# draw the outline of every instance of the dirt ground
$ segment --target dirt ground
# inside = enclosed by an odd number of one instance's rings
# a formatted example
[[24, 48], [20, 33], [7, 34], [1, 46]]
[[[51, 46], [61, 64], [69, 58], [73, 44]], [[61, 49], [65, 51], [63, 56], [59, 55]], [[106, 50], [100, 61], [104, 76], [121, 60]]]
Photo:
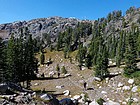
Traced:
[[[128, 78], [126, 78], [122, 75], [117, 76], [111, 79], [110, 78], [107, 84], [105, 80], [101, 82], [97, 82], [93, 80], [93, 76], [94, 72], [92, 69], [88, 69], [84, 67], [82, 69], [84, 70], [79, 70], [78, 66], [77, 66], [78, 64], [75, 59], [75, 56], [76, 52], [74, 52], [70, 55], [72, 58], [72, 64], [69, 59], [64, 59], [63, 54], [63, 52], [51, 52], [47, 51], [45, 57], [46, 57], [46, 61], [50, 58], [52, 59], [53, 63], [48, 66], [47, 65], [43, 65], [39, 67], [39, 72], [40, 74], [44, 73], [46, 78], [47, 79], [41, 80], [35, 80], [31, 82], [32, 86], [31, 88], [34, 90], [42, 90], [44, 89], [49, 92], [55, 94], [60, 94], [64, 92], [62, 91], [69, 90], [70, 92], [70, 96], [58, 95], [58, 99], [66, 98], [70, 98], [74, 96], [75, 95], [79, 95], [86, 92], [91, 101], [92, 100], [102, 98], [106, 100], [112, 100], [118, 102], [126, 102], [126, 99], [129, 98], [130, 94], [130, 91], [119, 91], [117, 86], [119, 82], [120, 82], [127, 86], [128, 85], [127, 80], [128, 82]], [[57, 75], [54, 75], [54, 78], [49, 79], [49, 72], [54, 71], [56, 71], [56, 65], [59, 64], [60, 68], [63, 66], [65, 66], [66, 70], [71, 74], [71, 76], [65, 77], [61, 74], [60, 78], [57, 77]], [[116, 72], [124, 70], [122, 68], [112, 67], [114, 68], [109, 68], [110, 73], [111, 72]], [[133, 93], [133, 97], [138, 99], [140, 102], [140, 92], [135, 92], [137, 93]], [[84, 91], [83, 81], [86, 81], [88, 85], [87, 88], [89, 89], [86, 91]], [[56, 88], [56, 86], [64, 86], [60, 89]], [[137, 103], [133, 105], [140, 105], [140, 103]], [[103, 92], [104, 90], [104, 94]]]

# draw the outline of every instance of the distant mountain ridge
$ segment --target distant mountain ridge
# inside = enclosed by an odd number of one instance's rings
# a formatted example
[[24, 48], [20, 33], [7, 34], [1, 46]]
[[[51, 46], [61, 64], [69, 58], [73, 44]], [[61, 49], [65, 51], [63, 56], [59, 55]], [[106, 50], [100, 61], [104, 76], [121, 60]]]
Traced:
[[[52, 42], [53, 42], [56, 40], [59, 33], [64, 31], [69, 27], [74, 28], [79, 24], [77, 23], [86, 22], [92, 23], [92, 27], [94, 30], [95, 25], [102, 23], [100, 24], [105, 23], [104, 34], [108, 36], [108, 35], [112, 34], [112, 33], [116, 35], [119, 34], [119, 30], [129, 30], [132, 24], [134, 24], [138, 26], [140, 29], [140, 8], [130, 7], [126, 12], [126, 13], [123, 17], [121, 14], [118, 18], [117, 16], [117, 12], [115, 11], [114, 11], [105, 18], [100, 18], [99, 20], [81, 20], [74, 18], [70, 18], [54, 17], [43, 18], [33, 19], [29, 21], [19, 21], [11, 23], [1, 24], [0, 27], [0, 37], [2, 37], [4, 39], [8, 39], [11, 33], [15, 33], [18, 34], [20, 28], [24, 27], [28, 27], [28, 28], [30, 32], [33, 36], [35, 38], [42, 38], [42, 34], [45, 33], [49, 34], [51, 38]], [[113, 15], [116, 15], [116, 16], [113, 17]], [[111, 20], [107, 19], [110, 18], [111, 18]], [[97, 22], [98, 21], [98, 24], [96, 24]]]
[[50, 18], [45, 18], [33, 19], [29, 21], [19, 21], [11, 23], [1, 24], [0, 27], [0, 36], [5, 39], [6, 38], [8, 38], [11, 33], [18, 33], [19, 28], [25, 27], [29, 27], [28, 28], [30, 32], [33, 36], [34, 37], [41, 36], [42, 33], [46, 33], [50, 35], [52, 37], [57, 36], [59, 32], [61, 32], [65, 30], [66, 28], [70, 27], [74, 28], [78, 23], [82, 21], [75, 18], [70, 18], [54, 17], [48, 17]]

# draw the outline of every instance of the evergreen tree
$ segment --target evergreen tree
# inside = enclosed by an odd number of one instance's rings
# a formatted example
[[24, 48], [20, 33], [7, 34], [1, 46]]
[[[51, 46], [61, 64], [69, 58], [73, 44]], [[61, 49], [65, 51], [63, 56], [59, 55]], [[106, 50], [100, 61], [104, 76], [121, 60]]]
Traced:
[[85, 46], [84, 48], [82, 43], [79, 47], [78, 52], [76, 56], [76, 58], [79, 63], [80, 71], [81, 69], [82, 64], [83, 66], [83, 61], [85, 60], [86, 56], [86, 52], [87, 50]]
[[103, 44], [104, 45], [100, 45], [100, 50], [103, 50], [100, 52], [99, 53], [97, 60], [98, 61], [95, 67], [95, 76], [99, 77], [99, 78], [103, 79], [107, 76], [109, 75], [109, 71], [107, 70], [108, 68], [108, 53], [105, 45]]
[[63, 34], [65, 33], [59, 33], [58, 37], [57, 46], [57, 51], [61, 50], [59, 49], [62, 48], [63, 42], [63, 36], [64, 38]]
[[125, 53], [125, 47], [124, 49], [125, 45], [125, 36], [124, 38], [125, 34], [122, 30], [122, 32], [120, 32], [120, 38], [118, 44], [117, 50], [116, 61], [117, 66], [119, 67], [124, 56], [123, 54]]
[[138, 34], [137, 44], [138, 48], [137, 46], [138, 50], [138, 54], [137, 52], [138, 58], [140, 58], [140, 34]]
[[90, 66], [92, 66], [92, 56], [91, 58], [90, 54], [87, 54], [86, 58], [85, 59], [85, 66], [88, 67], [89, 70]]
[[42, 53], [41, 51], [40, 59], [40, 63], [43, 64], [44, 64], [45, 58], [43, 51]]
[[60, 69], [59, 64], [57, 64], [56, 69], [57, 72], [60, 72]]
[[5, 74], [6, 74], [6, 67], [5, 56], [5, 52], [4, 49], [5, 51], [5, 46], [3, 40], [2, 42], [2, 38], [0, 38], [0, 82], [6, 82], [6, 78], [7, 78]]
[[65, 66], [62, 66], [61, 71], [64, 75], [65, 74], [67, 73], [66, 67], [65, 69]]
[[17, 78], [18, 72], [16, 69], [16, 60], [17, 58], [15, 50], [16, 49], [15, 40], [14, 36], [12, 34], [11, 37], [9, 41], [8, 40], [7, 53], [6, 59], [7, 57], [6, 61], [7, 65], [7, 70], [6, 74], [7, 80], [8, 81], [16, 82]]
[[36, 65], [35, 67], [36, 61], [34, 54], [34, 47], [33, 43], [32, 36], [30, 33], [29, 36], [27, 40], [26, 39], [25, 47], [26, 45], [25, 50], [25, 62], [26, 60], [25, 67], [25, 74], [27, 86], [28, 89], [30, 86], [30, 80], [35, 77], [34, 71], [36, 70]]
[[137, 71], [138, 69], [137, 70], [136, 59], [136, 41], [134, 37], [133, 36], [132, 32], [130, 32], [127, 37], [126, 44], [127, 44], [126, 49], [125, 59], [126, 67], [124, 69], [124, 74], [128, 76]]

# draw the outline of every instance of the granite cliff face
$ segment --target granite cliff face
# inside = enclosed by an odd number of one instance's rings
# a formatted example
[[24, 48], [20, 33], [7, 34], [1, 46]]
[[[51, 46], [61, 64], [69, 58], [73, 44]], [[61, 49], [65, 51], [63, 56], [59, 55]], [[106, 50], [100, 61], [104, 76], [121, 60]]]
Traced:
[[75, 28], [74, 27], [79, 23], [77, 22], [81, 22], [82, 21], [74, 18], [70, 18], [54, 17], [50, 17], [48, 18], [43, 18], [35, 19], [28, 21], [19, 21], [11, 23], [3, 24], [0, 25], [0, 36], [5, 39], [9, 37], [11, 33], [18, 33], [19, 29], [20, 28], [24, 27], [28, 27], [28, 28], [30, 32], [33, 36], [34, 38], [39, 37], [41, 37], [43, 33], [47, 33], [48, 34], [53, 38], [58, 35], [58, 33], [63, 31], [69, 27]]

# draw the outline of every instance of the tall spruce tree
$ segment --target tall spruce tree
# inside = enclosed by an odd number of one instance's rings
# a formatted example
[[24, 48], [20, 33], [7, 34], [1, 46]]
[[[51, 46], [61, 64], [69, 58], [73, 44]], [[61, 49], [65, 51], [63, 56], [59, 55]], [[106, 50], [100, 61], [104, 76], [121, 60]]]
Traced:
[[21, 27], [20, 31], [19, 38], [16, 39], [16, 50], [15, 48], [16, 52], [17, 56], [16, 54], [17, 57], [16, 62], [17, 67], [16, 65], [16, 68], [18, 72], [18, 76], [20, 83], [22, 80], [24, 85], [25, 77], [25, 69], [24, 65], [26, 61], [25, 60], [25, 49], [24, 40], [25, 42], [23, 30]]
[[104, 43], [103, 39], [101, 37], [100, 41], [101, 41], [99, 45], [99, 50], [97, 58], [97, 64], [95, 66], [95, 76], [99, 77], [99, 78], [103, 79], [107, 76], [109, 75], [108, 66], [108, 52], [105, 44]]
[[126, 67], [124, 69], [124, 74], [128, 76], [137, 71], [138, 69], [137, 70], [136, 59], [136, 41], [132, 33], [133, 32], [129, 32], [127, 37], [126, 44], [127, 44], [126, 49], [125, 59]]
[[12, 34], [11, 37], [9, 41], [8, 40], [7, 53], [6, 60], [7, 66], [7, 70], [6, 74], [7, 78], [8, 81], [17, 82], [16, 80], [17, 80], [18, 71], [16, 69], [16, 63], [17, 57], [15, 49], [16, 49], [15, 40], [14, 36]]
[[7, 78], [5, 74], [6, 74], [6, 68], [5, 55], [5, 46], [3, 41], [1, 37], [0, 39], [0, 82], [6, 82], [6, 78]]
[[25, 62], [26, 60], [25, 65], [25, 73], [27, 88], [31, 87], [30, 86], [30, 80], [34, 78], [35, 75], [34, 72], [36, 70], [35, 66], [36, 68], [35, 64], [36, 58], [35, 60], [34, 53], [34, 49], [32, 35], [30, 34], [28, 34], [29, 36], [26, 41], [25, 46], [26, 46], [25, 49]]
[[76, 58], [79, 63], [79, 66], [81, 70], [81, 66], [82, 66], [84, 62], [82, 61], [84, 61], [86, 57], [86, 53], [87, 51], [86, 47], [83, 47], [83, 44], [80, 44], [79, 47], [78, 52], [76, 56]]
[[118, 43], [117, 50], [116, 59], [116, 63], [118, 67], [119, 67], [124, 56], [125, 50], [125, 32], [123, 31], [120, 32], [120, 37]]

